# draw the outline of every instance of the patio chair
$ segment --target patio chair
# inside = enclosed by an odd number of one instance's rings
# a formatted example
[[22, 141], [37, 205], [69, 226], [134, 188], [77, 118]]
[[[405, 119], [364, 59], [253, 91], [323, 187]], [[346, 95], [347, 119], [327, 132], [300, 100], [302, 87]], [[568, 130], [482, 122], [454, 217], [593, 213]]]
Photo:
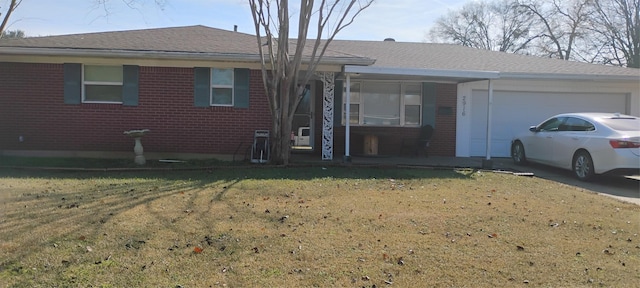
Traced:
[[415, 156], [419, 156], [421, 151], [425, 153], [425, 157], [428, 157], [428, 149], [430, 145], [430, 141], [433, 135], [434, 131], [433, 126], [427, 124], [421, 127], [420, 133], [418, 139], [412, 138], [403, 138], [401, 145], [400, 156], [407, 149], [411, 150]]

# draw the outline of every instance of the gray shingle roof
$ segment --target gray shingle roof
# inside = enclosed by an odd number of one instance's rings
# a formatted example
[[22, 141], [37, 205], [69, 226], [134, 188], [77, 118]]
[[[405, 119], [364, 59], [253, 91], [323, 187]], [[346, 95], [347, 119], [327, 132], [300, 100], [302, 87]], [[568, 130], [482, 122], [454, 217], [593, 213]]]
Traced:
[[[22, 39], [0, 39], [0, 47], [29, 48], [75, 49], [110, 51], [165, 52], [231, 54], [240, 55], [258, 55], [257, 40], [254, 35], [197, 25], [193, 26], [162, 28], [137, 30], [51, 36], [26, 38]], [[352, 56], [336, 51], [326, 53], [328, 57], [363, 58], [358, 56]]]
[[369, 41], [335, 40], [331, 44], [332, 49], [356, 55], [366, 55], [377, 60], [373, 66], [389, 68], [406, 68], [477, 71], [495, 71], [503, 73], [544, 74], [603, 75], [634, 76], [640, 77], [640, 69], [636, 69], [601, 65], [507, 53], [491, 51], [450, 44], [420, 43], [384, 41]]
[[192, 52], [196, 53], [217, 52], [234, 52], [240, 54], [255, 54], [257, 43], [254, 35], [206, 27], [206, 26], [194, 26], [167, 28], [108, 32], [39, 37], [19, 39], [0, 40], [0, 46], [11, 47], [65, 48], [81, 49], [121, 50], [140, 51]]
[[[349, 59], [375, 59], [374, 67], [478, 71], [497, 71], [501, 73], [524, 74], [551, 74], [636, 77], [640, 77], [640, 69], [625, 68], [552, 59], [484, 50], [448, 44], [419, 43], [384, 41], [368, 41], [334, 40], [324, 56]], [[176, 52], [197, 54], [210, 53], [257, 56], [257, 43], [254, 35], [224, 30], [199, 25], [194, 26], [138, 30], [39, 37], [20, 39], [0, 39], [0, 56], [5, 49], [20, 48], [82, 49], [108, 52], [112, 51], [165, 52]], [[308, 41], [310, 46], [314, 41]]]

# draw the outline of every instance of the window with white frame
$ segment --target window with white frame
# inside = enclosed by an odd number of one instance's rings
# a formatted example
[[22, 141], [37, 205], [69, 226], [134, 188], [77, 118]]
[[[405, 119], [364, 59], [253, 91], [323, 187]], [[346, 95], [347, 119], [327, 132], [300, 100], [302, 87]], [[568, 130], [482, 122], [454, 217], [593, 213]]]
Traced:
[[106, 103], [122, 103], [123, 75], [123, 67], [121, 66], [93, 65], [83, 65], [83, 102]]
[[403, 108], [402, 112], [403, 114], [401, 118], [404, 120], [404, 126], [420, 126], [421, 120], [422, 87], [421, 83], [408, 83], [403, 86]]
[[[360, 105], [360, 90], [361, 84], [358, 82], [351, 82], [350, 97], [350, 115], [349, 120], [351, 125], [359, 125], [359, 117], [360, 113], [359, 109]], [[346, 94], [343, 90], [343, 112], [342, 123], [344, 126], [346, 119], [345, 121], [346, 105]], [[346, 92], [346, 87], [345, 90]]]
[[[361, 82], [352, 82], [350, 89], [350, 111], [349, 120], [351, 125], [362, 126], [420, 126], [421, 122], [422, 100], [422, 83], [381, 82], [363, 81]], [[346, 119], [346, 87], [343, 93], [343, 108], [342, 123], [344, 126]]]
[[234, 92], [234, 69], [211, 68], [211, 97], [210, 104], [213, 106], [233, 106]]

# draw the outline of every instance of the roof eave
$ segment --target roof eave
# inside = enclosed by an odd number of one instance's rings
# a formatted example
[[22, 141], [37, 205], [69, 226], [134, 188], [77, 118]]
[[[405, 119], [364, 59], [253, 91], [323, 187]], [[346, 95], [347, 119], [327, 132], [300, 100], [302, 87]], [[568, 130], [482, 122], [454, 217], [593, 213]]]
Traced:
[[[350, 65], [365, 66], [373, 65], [376, 61], [375, 59], [364, 57], [345, 57], [327, 56], [323, 56], [321, 63], [324, 64]], [[309, 62], [311, 58], [307, 57], [308, 58], [303, 58], [303, 62]]]
[[[206, 60], [223, 61], [246, 62], [260, 62], [260, 56], [256, 54], [228, 53], [212, 52], [187, 52], [165, 51], [124, 50], [85, 49], [69, 48], [36, 48], [14, 47], [0, 47], [0, 54], [13, 55], [67, 56], [68, 57], [89, 57], [112, 58], [133, 58], [138, 59], [143, 58], [181, 60]], [[372, 65], [376, 60], [364, 57], [347, 57], [323, 56], [321, 64], [338, 65]], [[311, 57], [307, 57], [303, 59], [303, 63], [308, 63]]]
[[522, 80], [526, 79], [531, 80], [566, 80], [589, 81], [633, 81], [637, 82], [640, 81], [640, 75], [636, 76], [630, 75], [618, 75], [596, 74], [572, 74], [550, 73], [523, 73], [505, 72], [501, 72], [501, 79], [507, 79]]
[[117, 58], [144, 58], [167, 59], [202, 60], [211, 60], [252, 62], [259, 61], [259, 56], [251, 54], [227, 53], [188, 52], [158, 51], [121, 50], [86, 49], [64, 48], [35, 48], [13, 47], [0, 47], [0, 54], [17, 55], [61, 56], [84, 57]]
[[411, 68], [381, 67], [364, 66], [346, 65], [344, 68], [345, 73], [377, 74], [404, 76], [437, 77], [463, 79], [497, 79], [501, 76], [499, 72], [495, 71], [484, 71], [462, 70], [451, 70], [433, 69]]

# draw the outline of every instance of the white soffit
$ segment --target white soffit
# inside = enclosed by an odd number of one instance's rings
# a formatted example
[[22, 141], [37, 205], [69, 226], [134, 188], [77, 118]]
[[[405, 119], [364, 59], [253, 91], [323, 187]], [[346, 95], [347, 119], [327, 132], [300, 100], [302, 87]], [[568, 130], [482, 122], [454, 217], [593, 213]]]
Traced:
[[344, 70], [345, 73], [353, 73], [377, 75], [415, 76], [422, 77], [451, 78], [457, 79], [457, 82], [464, 82], [491, 79], [500, 79], [500, 73], [495, 71], [477, 71], [455, 70], [420, 69], [410, 68], [396, 68], [380, 67], [345, 65]]

